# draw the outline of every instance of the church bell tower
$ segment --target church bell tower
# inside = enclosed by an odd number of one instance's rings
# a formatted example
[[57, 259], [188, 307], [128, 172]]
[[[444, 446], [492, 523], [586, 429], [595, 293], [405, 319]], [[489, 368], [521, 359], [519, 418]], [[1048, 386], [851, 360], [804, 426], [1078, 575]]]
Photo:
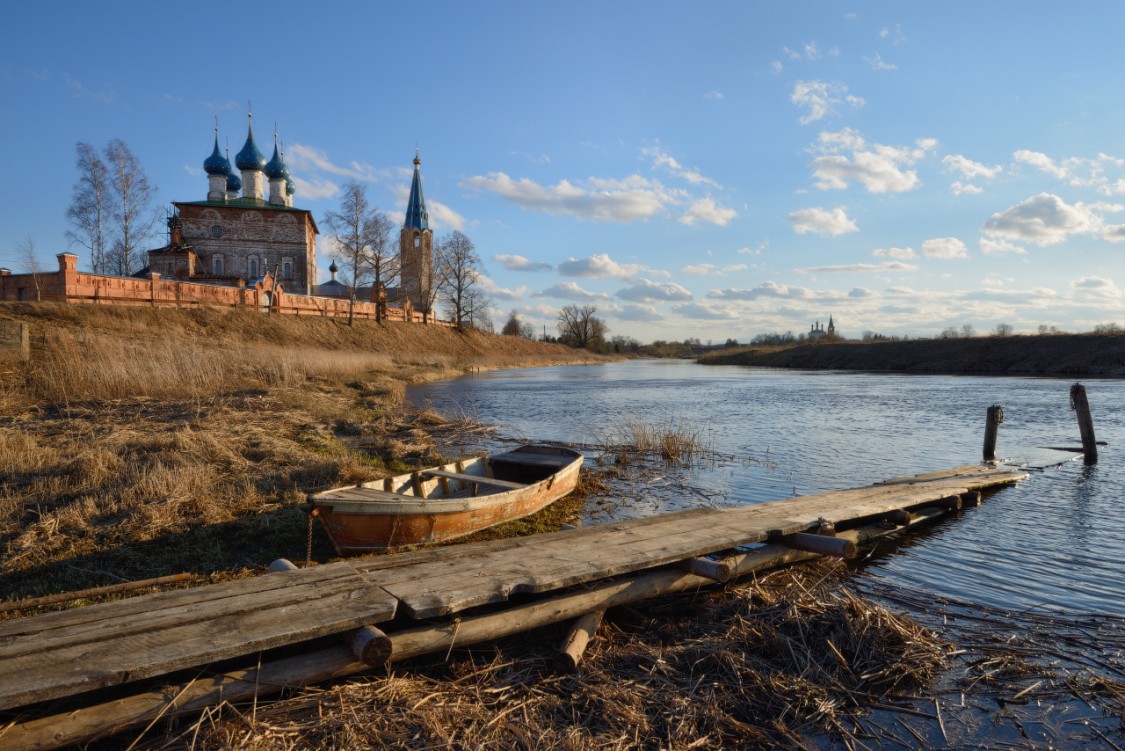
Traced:
[[417, 153], [413, 161], [414, 169], [404, 224], [400, 234], [400, 273], [403, 292], [416, 310], [431, 314], [433, 271], [433, 234], [429, 227], [427, 211], [420, 176], [420, 160]]

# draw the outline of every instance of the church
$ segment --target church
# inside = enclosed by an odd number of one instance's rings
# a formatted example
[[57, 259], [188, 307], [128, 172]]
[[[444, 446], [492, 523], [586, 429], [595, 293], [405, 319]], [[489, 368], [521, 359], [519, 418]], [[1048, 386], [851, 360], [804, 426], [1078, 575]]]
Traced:
[[238, 175], [233, 171], [229, 158], [220, 152], [217, 126], [213, 153], [202, 163], [209, 180], [206, 201], [173, 201], [174, 213], [169, 219], [170, 243], [165, 247], [149, 251], [149, 266], [139, 274], [158, 273], [165, 277], [208, 283], [231, 284], [241, 279], [253, 281], [269, 273], [291, 294], [311, 294], [316, 284], [316, 237], [319, 232], [311, 211], [293, 207], [294, 185], [275, 136], [272, 158], [267, 161], [254, 139], [251, 113], [246, 142], [235, 158]]
[[[287, 294], [347, 297], [347, 287], [336, 279], [337, 267], [331, 264], [332, 280], [317, 285], [316, 240], [319, 231], [311, 211], [293, 207], [294, 185], [275, 133], [273, 154], [268, 162], [254, 140], [251, 113], [246, 142], [235, 158], [236, 175], [228, 156], [220, 152], [217, 125], [213, 151], [202, 164], [209, 180], [206, 201], [173, 201], [174, 213], [168, 220], [169, 244], [148, 252], [148, 267], [136, 273], [136, 277], [157, 273], [164, 278], [231, 286], [241, 279], [252, 283], [269, 273]], [[432, 315], [433, 297], [433, 237], [420, 177], [420, 159], [416, 152], [411, 188], [399, 241], [401, 287], [386, 289], [391, 304], [409, 302], [413, 310]], [[375, 301], [378, 292], [368, 287], [359, 291], [360, 300]]]

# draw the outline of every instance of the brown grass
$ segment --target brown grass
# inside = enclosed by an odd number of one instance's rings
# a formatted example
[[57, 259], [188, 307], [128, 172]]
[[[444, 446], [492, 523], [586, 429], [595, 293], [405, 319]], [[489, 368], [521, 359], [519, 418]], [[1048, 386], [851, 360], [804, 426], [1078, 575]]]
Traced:
[[[5, 373], [0, 422], [0, 598], [22, 597], [186, 571], [222, 576], [241, 575], [280, 557], [306, 558], [307, 518], [297, 507], [309, 492], [440, 462], [435, 437], [477, 427], [427, 411], [415, 413], [402, 409], [405, 384], [482, 369], [583, 361], [591, 356], [558, 346], [443, 328], [360, 322], [353, 328], [332, 320], [221, 310], [173, 311], [98, 306], [0, 305], [0, 318], [31, 322], [33, 360]], [[332, 555], [328, 543], [316, 534], [313, 555], [322, 560]]]
[[720, 592], [666, 597], [638, 609], [612, 610], [577, 674], [558, 677], [549, 670], [552, 648], [562, 633], [546, 631], [471, 652], [455, 652], [448, 664], [418, 661], [382, 677], [360, 679], [324, 689], [302, 690], [290, 699], [264, 708], [225, 708], [221, 717], [181, 731], [181, 739], [195, 739], [196, 748], [253, 750], [402, 748], [497, 749], [598, 749], [809, 748], [817, 734], [830, 733], [855, 740], [851, 718], [860, 711], [860, 704], [927, 685], [944, 663], [944, 645], [936, 636], [906, 619], [858, 599], [819, 568], [805, 566]]

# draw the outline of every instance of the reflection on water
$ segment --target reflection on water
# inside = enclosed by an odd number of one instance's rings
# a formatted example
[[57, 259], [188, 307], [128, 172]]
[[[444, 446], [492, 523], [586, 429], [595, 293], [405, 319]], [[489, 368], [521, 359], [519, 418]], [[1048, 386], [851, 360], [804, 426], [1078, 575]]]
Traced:
[[[742, 504], [869, 484], [876, 480], [977, 462], [980, 458], [986, 408], [1000, 403], [1006, 411], [998, 442], [999, 456], [1035, 464], [1055, 463], [1067, 455], [1038, 447], [1079, 445], [1078, 429], [1069, 405], [1069, 381], [1055, 379], [802, 372], [697, 365], [682, 361], [645, 361], [504, 372], [413, 387], [408, 396], [415, 403], [431, 403], [439, 410], [464, 409], [483, 421], [501, 424], [505, 435], [524, 439], [589, 443], [606, 434], [606, 425], [630, 416], [652, 423], [693, 426], [731, 460], [682, 472], [664, 469], [616, 491], [624, 497], [590, 510], [591, 521], [657, 513], [694, 506]], [[1023, 484], [997, 492], [980, 508], [966, 511], [957, 523], [939, 525], [895, 554], [877, 558], [867, 572], [926, 592], [999, 607], [1046, 608], [1125, 615], [1125, 600], [1119, 594], [1125, 578], [1125, 472], [1114, 454], [1121, 437], [1125, 381], [1097, 380], [1085, 382], [1099, 440], [1109, 441], [1094, 469], [1075, 462], [1037, 472]]]

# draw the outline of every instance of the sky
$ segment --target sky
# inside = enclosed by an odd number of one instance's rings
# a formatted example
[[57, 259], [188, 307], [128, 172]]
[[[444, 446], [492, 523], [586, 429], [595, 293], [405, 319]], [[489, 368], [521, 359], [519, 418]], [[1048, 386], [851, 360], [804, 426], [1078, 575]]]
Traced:
[[[1120, 83], [1125, 64], [1125, 6], [1117, 2], [743, 2], [377, 3], [125, 3], [20, 3], [4, 8], [5, 43], [0, 48], [0, 128], [8, 174], [0, 183], [0, 266], [24, 270], [18, 244], [32, 237], [42, 266], [53, 267], [55, 254], [83, 250], [67, 244], [65, 215], [76, 179], [75, 144], [125, 140], [156, 187], [158, 205], [207, 197], [203, 161], [212, 151], [215, 118], [233, 156], [246, 140], [248, 107], [252, 105], [256, 140], [266, 153], [277, 127], [297, 189], [293, 204], [322, 220], [352, 179], [364, 185], [370, 200], [401, 226], [416, 148], [435, 236], [461, 230], [478, 248], [498, 327], [511, 311], [551, 334], [562, 306], [594, 304], [613, 334], [649, 340], [748, 340], [762, 332], [805, 332], [832, 317], [840, 334], [933, 336], [948, 328], [1084, 331], [1125, 318], [1125, 100]], [[318, 241], [320, 281], [328, 279], [326, 238]]]

